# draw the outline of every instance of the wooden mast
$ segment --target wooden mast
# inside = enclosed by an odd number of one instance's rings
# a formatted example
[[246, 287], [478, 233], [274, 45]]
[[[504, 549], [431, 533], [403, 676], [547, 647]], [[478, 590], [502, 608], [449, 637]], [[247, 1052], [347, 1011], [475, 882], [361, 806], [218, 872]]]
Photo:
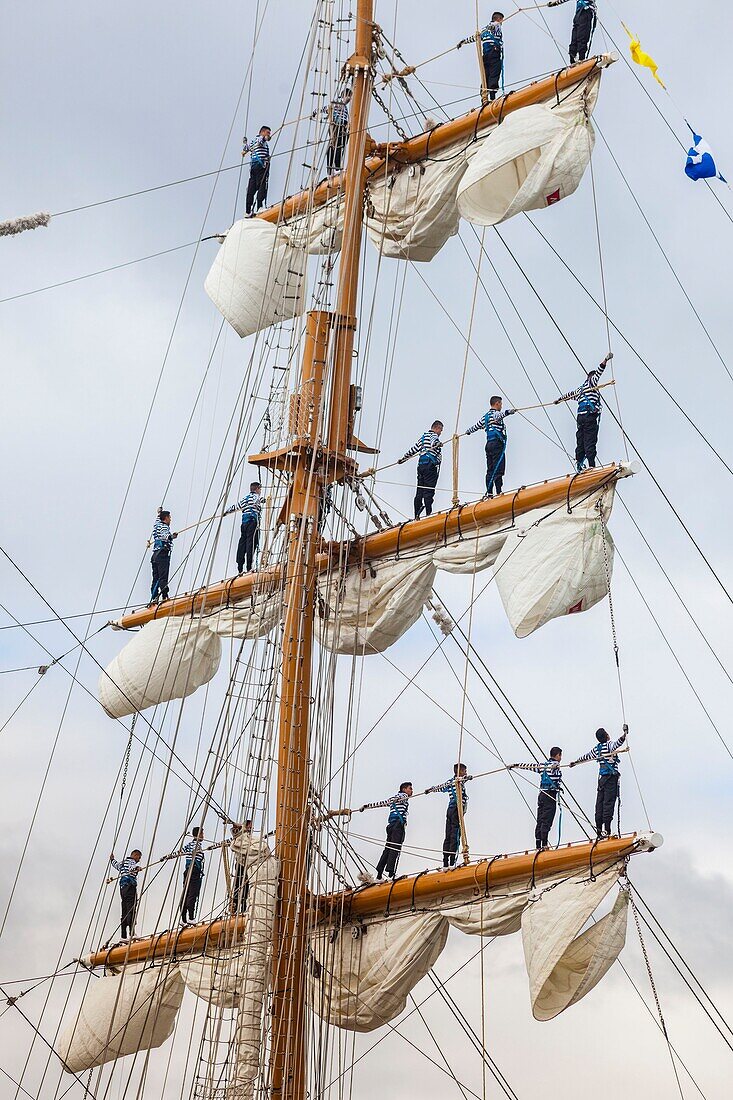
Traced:
[[[280, 887], [273, 942], [272, 1017], [270, 1060], [270, 1091], [276, 1100], [305, 1100], [307, 1092], [306, 943], [308, 920], [307, 884], [309, 827], [308, 808], [310, 757], [310, 704], [319, 501], [323, 486], [347, 460], [350, 431], [350, 389], [362, 224], [366, 135], [372, 83], [373, 0], [358, 0], [355, 51], [347, 65], [353, 79], [352, 102], [345, 180], [345, 224], [338, 285], [337, 311], [334, 317], [322, 312], [309, 313], [301, 376], [300, 398], [308, 394], [312, 409], [307, 446], [299, 445], [280, 457], [285, 468], [292, 470], [285, 596], [279, 728], [275, 851], [280, 861]], [[328, 325], [332, 327], [330, 402], [324, 450], [319, 449], [319, 435], [323, 429], [323, 382], [328, 353]]]

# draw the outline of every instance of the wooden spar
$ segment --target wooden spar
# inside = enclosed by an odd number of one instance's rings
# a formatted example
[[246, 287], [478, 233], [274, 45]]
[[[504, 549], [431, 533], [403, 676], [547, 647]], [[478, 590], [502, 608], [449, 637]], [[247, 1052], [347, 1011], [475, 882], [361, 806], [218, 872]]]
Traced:
[[[376, 144], [365, 135], [366, 146], [369, 152], [365, 162], [366, 171], [372, 175], [390, 163], [414, 163], [461, 140], [468, 141], [511, 113], [524, 107], [544, 102], [580, 83], [598, 66], [605, 67], [613, 62], [613, 56], [606, 53], [561, 70], [556, 74], [511, 92], [461, 117], [439, 125], [429, 131], [402, 142]], [[314, 188], [296, 194], [258, 214], [260, 219], [275, 223], [285, 221], [324, 205], [341, 194], [344, 183], [344, 174], [337, 174], [321, 182]]]
[[[482, 894], [489, 888], [530, 879], [533, 871], [537, 882], [550, 875], [590, 867], [591, 856], [596, 870], [616, 858], [651, 851], [661, 846], [662, 838], [656, 833], [633, 833], [617, 838], [604, 839], [595, 844], [582, 842], [540, 852], [525, 852], [477, 862], [447, 870], [409, 875], [392, 882], [378, 883], [358, 890], [319, 896], [311, 899], [308, 911], [336, 924], [344, 919], [384, 914], [388, 900], [391, 911], [412, 905], [413, 900], [427, 903], [437, 898], [477, 891]], [[90, 968], [179, 957], [234, 945], [245, 937], [246, 916], [229, 918], [161, 934], [90, 954], [81, 961]]]
[[[352, 545], [351, 556], [358, 561], [367, 560], [394, 553], [399, 545], [400, 551], [438, 541], [455, 534], [508, 521], [536, 508], [550, 507], [566, 500], [573, 501], [606, 482], [612, 483], [633, 473], [628, 464], [611, 464], [509, 491], [497, 497], [441, 512], [366, 536]], [[265, 571], [232, 578], [176, 597], [154, 608], [141, 608], [120, 618], [113, 625], [123, 630], [138, 627], [156, 618], [191, 615], [203, 611], [211, 612], [261, 593], [278, 591], [282, 578], [280, 566]], [[319, 553], [315, 560], [316, 568], [321, 572], [329, 567], [329, 554]]]

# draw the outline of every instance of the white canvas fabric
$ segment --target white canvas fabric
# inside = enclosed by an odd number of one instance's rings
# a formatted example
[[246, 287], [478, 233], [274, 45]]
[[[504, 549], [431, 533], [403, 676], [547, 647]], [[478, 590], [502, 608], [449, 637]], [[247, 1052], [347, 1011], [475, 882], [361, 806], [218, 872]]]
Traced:
[[436, 569], [429, 554], [397, 560], [378, 560], [362, 569], [355, 567], [343, 579], [337, 575], [320, 580], [316, 627], [321, 645], [337, 653], [380, 653], [393, 644], [417, 621], [432, 590]]
[[268, 984], [271, 950], [278, 890], [279, 862], [271, 853], [266, 843], [257, 836], [241, 833], [232, 846], [236, 858], [246, 862], [249, 885], [246, 927], [244, 937], [245, 959], [244, 978], [239, 999], [234, 1040], [234, 1066], [227, 1093], [228, 1100], [250, 1100], [254, 1096], [263, 1045], [263, 1008]]
[[628, 899], [628, 891], [621, 890], [610, 913], [579, 936], [580, 931], [595, 909], [617, 881], [619, 866], [615, 866], [597, 875], [594, 882], [587, 877], [570, 879], [550, 889], [543, 889], [535, 894], [528, 904], [522, 917], [522, 937], [530, 990], [530, 997], [534, 1018], [543, 1021], [551, 1019], [579, 1000], [598, 983], [618, 957], [625, 943]]
[[510, 115], [494, 129], [472, 159], [458, 186], [457, 206], [461, 216], [477, 224], [488, 226], [497, 224], [521, 212], [542, 209], [569, 196], [576, 190], [590, 161], [595, 139], [590, 117], [597, 98], [600, 75], [598, 71], [570, 93], [561, 95], [559, 103], [555, 100], [526, 107]]
[[288, 241], [296, 248], [306, 249], [309, 255], [329, 255], [341, 251], [343, 232], [344, 202], [342, 197], [333, 200], [289, 222], [283, 229]]
[[424, 262], [432, 260], [451, 236], [458, 232], [460, 218], [456, 200], [458, 187], [468, 163], [466, 142], [439, 151], [435, 157], [414, 165], [404, 166], [389, 176], [377, 173], [368, 183], [366, 225], [369, 240], [387, 257]]
[[[549, 512], [543, 509], [530, 512], [519, 518], [515, 529], [509, 533], [495, 564], [496, 583], [509, 621], [516, 636], [522, 639], [554, 618], [587, 610], [606, 597], [608, 588], [604, 555], [604, 542], [598, 503], [602, 507], [605, 524], [608, 520], [614, 499], [614, 487], [609, 486], [592, 494], [588, 499], [572, 504], [571, 515], [563, 504]], [[605, 534], [610, 574], [612, 575], [614, 549], [610, 531]]]
[[292, 247], [284, 231], [259, 218], [244, 218], [232, 226], [219, 250], [205, 281], [205, 290], [218, 309], [241, 337], [249, 336], [278, 322], [303, 314], [307, 297], [306, 283], [307, 253], [305, 249]]
[[432, 559], [439, 569], [455, 574], [470, 574], [482, 571], [494, 564], [506, 540], [510, 530], [508, 524], [497, 525], [495, 532], [488, 526], [478, 531], [467, 526], [460, 540], [456, 534], [450, 538], [446, 546], [441, 546], [433, 552]]
[[265, 635], [276, 626], [280, 619], [282, 607], [282, 599], [279, 593], [259, 595], [213, 613], [204, 620], [208, 629], [223, 638], [252, 640]]
[[98, 690], [99, 699], [106, 712], [113, 718], [120, 718], [163, 702], [187, 697], [214, 677], [221, 661], [221, 642], [200, 619], [170, 617], [153, 620], [141, 628], [100, 675]]
[[185, 987], [176, 965], [155, 966], [128, 965], [120, 974], [109, 974], [100, 979], [91, 978], [80, 1007], [59, 1037], [56, 1049], [68, 1073], [80, 1073], [127, 1055], [160, 1047], [172, 1033]]
[[243, 984], [248, 974], [249, 966], [246, 943], [238, 947], [230, 949], [216, 949], [206, 953], [179, 960], [179, 970], [186, 987], [197, 996], [208, 1003], [220, 1008], [232, 1009], [238, 1007]]

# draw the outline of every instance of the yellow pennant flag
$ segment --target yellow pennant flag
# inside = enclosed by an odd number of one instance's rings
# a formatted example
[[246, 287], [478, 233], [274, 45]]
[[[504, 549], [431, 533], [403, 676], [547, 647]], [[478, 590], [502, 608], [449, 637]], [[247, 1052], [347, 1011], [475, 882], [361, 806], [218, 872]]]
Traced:
[[652, 57], [642, 49], [639, 40], [629, 29], [624, 22], [622, 24], [630, 39], [630, 51], [632, 59], [636, 64], [650, 69], [655, 79], [662, 87], [666, 89], [665, 85], [658, 74], [658, 66]]

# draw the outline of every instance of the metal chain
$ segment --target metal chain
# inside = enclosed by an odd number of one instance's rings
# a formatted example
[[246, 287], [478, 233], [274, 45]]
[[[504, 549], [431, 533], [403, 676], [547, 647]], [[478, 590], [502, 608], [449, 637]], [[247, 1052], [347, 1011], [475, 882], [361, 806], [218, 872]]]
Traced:
[[606, 578], [612, 637], [615, 661], [618, 670], [620, 669], [619, 658], [619, 649], [616, 630], [615, 619], [611, 589], [611, 582], [610, 565], [607, 542], [606, 528], [603, 513], [603, 501], [602, 498], [595, 504], [599, 514], [599, 520], [601, 528], [603, 547], [604, 566]]
[[120, 794], [120, 799], [122, 800], [126, 784], [131, 754], [135, 726], [139, 711], [136, 711], [132, 720], [128, 742], [125, 752]]
[[389, 121], [398, 133], [403, 141], [408, 141], [408, 135], [392, 114], [384, 101], [374, 87], [372, 89], [372, 96], [384, 113]]

